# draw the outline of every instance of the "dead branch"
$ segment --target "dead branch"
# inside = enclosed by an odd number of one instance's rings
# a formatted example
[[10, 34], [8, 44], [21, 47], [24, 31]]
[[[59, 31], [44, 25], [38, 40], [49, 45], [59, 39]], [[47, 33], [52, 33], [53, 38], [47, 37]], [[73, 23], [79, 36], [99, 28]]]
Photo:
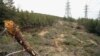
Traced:
[[24, 49], [22, 50], [16, 51], [8, 54], [5, 56], [10, 56], [17, 53], [24, 52], [26, 50]]
[[3, 28], [5, 29], [0, 33], [0, 37], [1, 36], [6, 32], [7, 28]]

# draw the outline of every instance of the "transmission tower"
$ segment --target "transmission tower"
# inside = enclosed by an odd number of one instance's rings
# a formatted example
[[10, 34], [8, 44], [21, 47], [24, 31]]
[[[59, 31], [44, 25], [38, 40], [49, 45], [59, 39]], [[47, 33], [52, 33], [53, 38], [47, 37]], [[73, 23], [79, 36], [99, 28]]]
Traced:
[[88, 5], [86, 3], [85, 8], [85, 16], [83, 17], [88, 18]]
[[67, 18], [71, 17], [71, 15], [70, 4], [69, 0], [67, 0], [66, 6], [65, 13], [64, 17]]
[[96, 19], [100, 19], [100, 12], [99, 10], [98, 18]]

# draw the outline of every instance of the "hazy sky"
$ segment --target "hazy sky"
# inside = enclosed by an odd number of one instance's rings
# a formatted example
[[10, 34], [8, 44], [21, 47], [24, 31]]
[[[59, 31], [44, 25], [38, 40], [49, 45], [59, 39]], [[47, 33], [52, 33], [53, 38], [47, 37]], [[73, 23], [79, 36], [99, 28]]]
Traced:
[[[54, 15], [63, 17], [65, 13], [65, 8], [67, 0], [14, 0], [15, 4], [14, 5], [19, 8], [25, 10], [29, 10], [29, 11], [33, 10], [35, 12], [46, 14]], [[100, 9], [100, 0], [70, 0], [70, 3], [71, 13], [74, 18], [83, 17], [84, 17], [84, 8], [85, 4], [88, 4], [89, 8], [88, 6], [89, 13], [88, 11], [88, 17], [92, 18], [96, 18], [98, 15], [98, 13]]]

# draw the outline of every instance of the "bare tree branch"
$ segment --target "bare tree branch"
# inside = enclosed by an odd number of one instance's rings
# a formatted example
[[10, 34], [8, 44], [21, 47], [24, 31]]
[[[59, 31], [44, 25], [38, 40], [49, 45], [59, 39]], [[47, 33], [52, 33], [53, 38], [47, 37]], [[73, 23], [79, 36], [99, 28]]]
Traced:
[[7, 28], [3, 28], [5, 29], [0, 33], [0, 37], [1, 36], [6, 32]]
[[10, 56], [17, 53], [24, 52], [26, 50], [24, 49], [22, 50], [16, 51], [8, 54], [5, 56]]

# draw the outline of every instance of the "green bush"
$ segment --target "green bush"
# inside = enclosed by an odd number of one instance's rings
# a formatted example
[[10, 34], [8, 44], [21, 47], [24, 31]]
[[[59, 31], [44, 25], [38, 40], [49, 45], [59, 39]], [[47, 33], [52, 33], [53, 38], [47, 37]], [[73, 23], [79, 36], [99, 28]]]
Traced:
[[71, 17], [66, 18], [65, 16], [63, 19], [64, 20], [72, 22], [73, 22], [77, 21], [73, 18]]
[[99, 31], [100, 27], [100, 20], [96, 19], [88, 19], [82, 18], [77, 20], [78, 22], [78, 24], [83, 25], [87, 31], [93, 33], [100, 34], [100, 29]]
[[97, 23], [97, 25], [95, 29], [96, 31], [96, 33], [100, 34], [100, 19]]

